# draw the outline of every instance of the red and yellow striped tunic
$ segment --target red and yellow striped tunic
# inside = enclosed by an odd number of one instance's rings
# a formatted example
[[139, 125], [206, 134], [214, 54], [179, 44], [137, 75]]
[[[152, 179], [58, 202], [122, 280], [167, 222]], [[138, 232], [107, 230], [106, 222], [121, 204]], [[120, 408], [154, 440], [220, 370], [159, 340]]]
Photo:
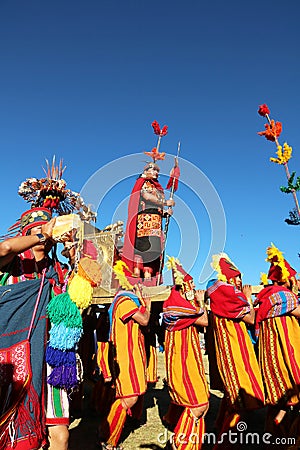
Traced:
[[139, 324], [131, 318], [139, 309], [135, 303], [130, 298], [125, 295], [120, 295], [114, 303], [112, 314], [112, 325], [110, 338], [114, 346], [116, 354], [115, 359], [115, 371], [117, 376], [115, 381], [116, 385], [116, 398], [129, 397], [143, 394], [146, 390], [146, 357], [144, 343], [144, 338]]
[[280, 402], [284, 404], [292, 405], [298, 403], [300, 399], [300, 328], [298, 319], [290, 314], [299, 304], [299, 299], [295, 294], [284, 286], [271, 285], [264, 288], [257, 296], [256, 302], [259, 306], [256, 316], [256, 330], [258, 331], [259, 353], [259, 361], [265, 385], [266, 393], [266, 400], [268, 404], [275, 405]]
[[264, 406], [264, 391], [262, 378], [255, 352], [247, 327], [246, 323], [242, 320], [245, 315], [250, 312], [250, 304], [244, 293], [231, 284], [223, 282], [219, 280], [209, 280], [207, 292], [210, 298], [210, 305], [213, 316], [212, 322], [214, 333], [217, 364], [227, 397], [228, 402], [234, 410], [239, 412], [244, 409], [255, 409]]
[[163, 319], [166, 326], [165, 337], [165, 357], [166, 363], [167, 379], [170, 390], [170, 395], [173, 402], [182, 406], [195, 408], [208, 403], [208, 386], [206, 381], [198, 331], [194, 323], [203, 313], [202, 309], [195, 306], [181, 295], [175, 288], [173, 288], [168, 299], [163, 303]]
[[259, 361], [264, 379], [267, 397], [267, 403], [274, 405], [281, 401], [287, 402], [290, 405], [299, 403], [300, 399], [300, 330], [299, 323], [296, 317], [287, 315], [271, 318], [264, 320], [260, 323], [259, 342]]
[[191, 325], [186, 328], [174, 331], [170, 331], [166, 330], [165, 351], [167, 377], [171, 398], [174, 403], [187, 407], [198, 407], [208, 403], [208, 387], [205, 375], [200, 345], [198, 329], [193, 325]]
[[250, 337], [247, 331], [246, 325], [243, 321], [224, 318], [213, 315], [213, 324], [215, 340], [216, 356], [219, 370], [228, 399], [234, 410], [239, 411], [243, 409], [255, 409], [264, 406], [264, 392], [261, 374], [258, 363]]

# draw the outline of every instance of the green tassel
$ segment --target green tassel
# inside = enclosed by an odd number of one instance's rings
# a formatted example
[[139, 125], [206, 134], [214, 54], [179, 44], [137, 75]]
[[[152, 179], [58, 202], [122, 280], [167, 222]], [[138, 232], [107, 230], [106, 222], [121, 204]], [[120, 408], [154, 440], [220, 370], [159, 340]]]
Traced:
[[82, 328], [82, 318], [79, 310], [74, 302], [70, 298], [68, 292], [66, 292], [53, 297], [50, 301], [47, 307], [47, 313], [49, 318], [52, 323], [57, 325], [63, 323], [67, 327], [73, 327]]

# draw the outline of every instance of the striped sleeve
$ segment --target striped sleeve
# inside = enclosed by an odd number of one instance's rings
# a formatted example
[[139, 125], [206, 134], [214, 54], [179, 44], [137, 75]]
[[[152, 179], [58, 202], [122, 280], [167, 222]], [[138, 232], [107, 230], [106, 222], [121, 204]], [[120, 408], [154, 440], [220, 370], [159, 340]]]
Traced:
[[135, 303], [130, 299], [130, 298], [126, 297], [119, 303], [119, 316], [120, 318], [124, 323], [129, 319], [137, 312], [139, 311], [139, 309]]

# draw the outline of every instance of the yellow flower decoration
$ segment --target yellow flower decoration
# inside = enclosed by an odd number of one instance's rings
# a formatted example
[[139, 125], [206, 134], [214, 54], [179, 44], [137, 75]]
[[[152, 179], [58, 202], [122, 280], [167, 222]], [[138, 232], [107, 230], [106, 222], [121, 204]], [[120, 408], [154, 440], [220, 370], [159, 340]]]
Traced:
[[291, 147], [285, 142], [282, 149], [282, 146], [280, 145], [277, 146], [277, 150], [276, 155], [277, 153], [277, 158], [270, 158], [270, 161], [282, 165], [287, 163], [290, 159], [292, 155], [292, 147]]

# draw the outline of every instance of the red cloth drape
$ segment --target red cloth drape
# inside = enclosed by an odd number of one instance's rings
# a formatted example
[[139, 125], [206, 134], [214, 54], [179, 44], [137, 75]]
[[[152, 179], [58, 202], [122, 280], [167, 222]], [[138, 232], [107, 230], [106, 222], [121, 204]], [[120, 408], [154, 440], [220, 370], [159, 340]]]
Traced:
[[128, 206], [128, 215], [125, 234], [124, 241], [122, 256], [122, 261], [124, 261], [130, 270], [133, 271], [134, 265], [134, 250], [136, 235], [136, 230], [138, 210], [140, 200], [141, 190], [143, 185], [146, 180], [150, 180], [151, 182], [157, 190], [163, 191], [163, 188], [158, 181], [141, 177], [139, 177], [136, 181], [131, 193]]

